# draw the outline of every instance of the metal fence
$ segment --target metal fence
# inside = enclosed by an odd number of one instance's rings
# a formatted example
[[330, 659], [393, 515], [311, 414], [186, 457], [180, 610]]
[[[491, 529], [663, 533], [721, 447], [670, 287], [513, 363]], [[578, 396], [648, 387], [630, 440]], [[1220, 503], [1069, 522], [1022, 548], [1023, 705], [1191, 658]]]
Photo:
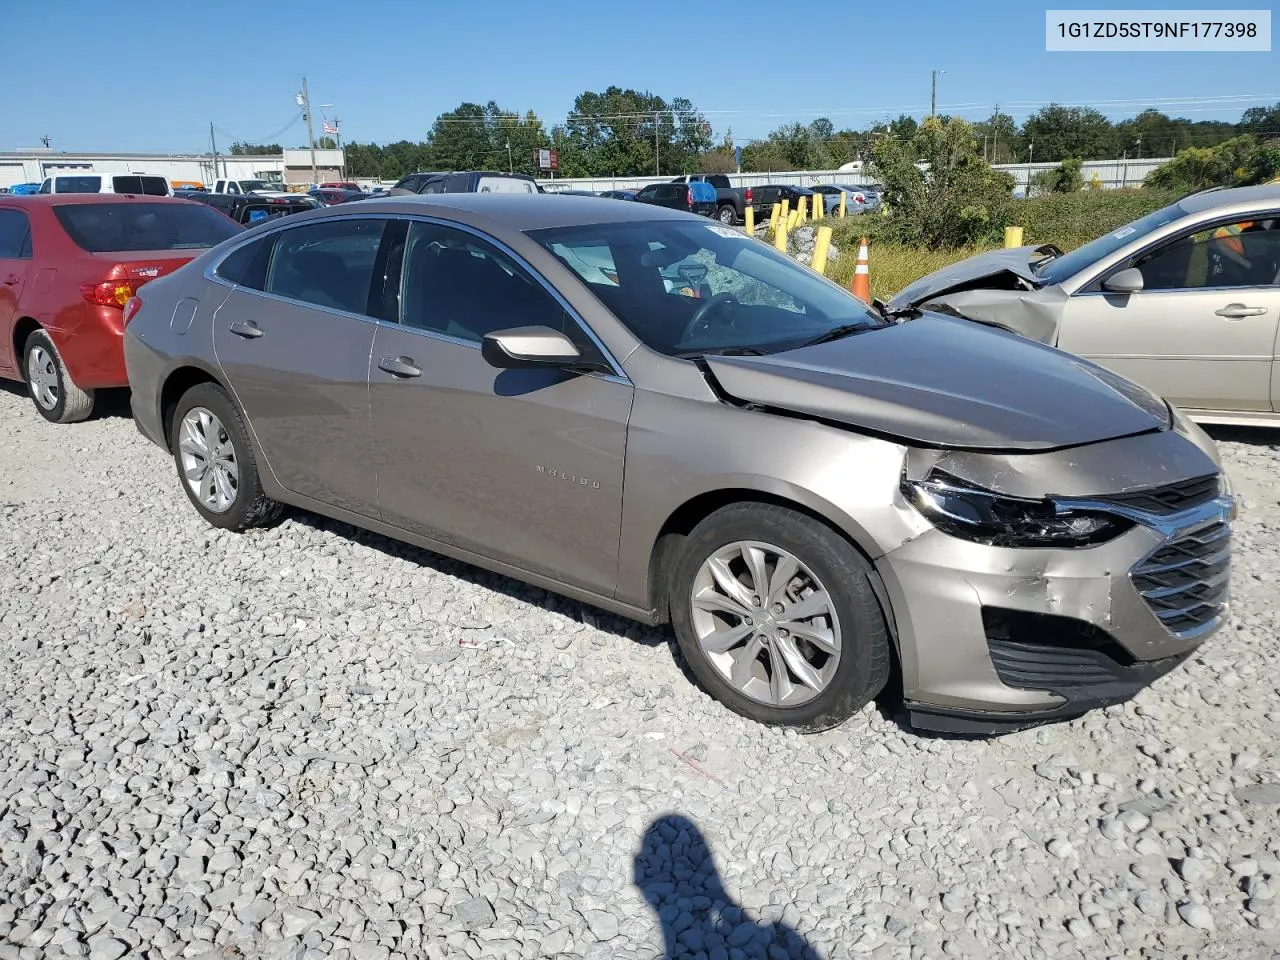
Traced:
[[[821, 183], [856, 183], [874, 180], [874, 174], [853, 169], [730, 174], [730, 182], [738, 187], [786, 184], [808, 187]], [[1105, 189], [1141, 186], [1146, 175], [1169, 158], [1143, 158], [1099, 161], [1086, 161], [1082, 166], [1082, 176], [1086, 185], [1096, 181]], [[669, 182], [675, 174], [665, 176], [623, 177], [557, 178], [539, 181], [547, 191], [574, 190], [601, 192], [609, 190], [638, 189], [647, 184]], [[995, 165], [995, 169], [1013, 174], [1016, 182], [1015, 190], [1026, 191], [1034, 174], [1056, 168], [1056, 162]]]

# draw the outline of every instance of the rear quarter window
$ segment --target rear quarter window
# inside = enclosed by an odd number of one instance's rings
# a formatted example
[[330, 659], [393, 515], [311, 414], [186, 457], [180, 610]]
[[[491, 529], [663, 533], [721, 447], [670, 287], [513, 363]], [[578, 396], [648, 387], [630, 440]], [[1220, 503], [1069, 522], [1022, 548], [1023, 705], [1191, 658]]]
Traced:
[[101, 176], [83, 176], [62, 176], [53, 178], [53, 193], [101, 193], [102, 180]]
[[222, 214], [204, 205], [192, 202], [127, 202], [70, 204], [54, 207], [55, 216], [72, 241], [88, 252], [127, 252], [210, 248], [241, 232], [244, 228]]
[[128, 175], [112, 177], [112, 187], [115, 193], [161, 196], [169, 196], [169, 187], [165, 178], [158, 176]]

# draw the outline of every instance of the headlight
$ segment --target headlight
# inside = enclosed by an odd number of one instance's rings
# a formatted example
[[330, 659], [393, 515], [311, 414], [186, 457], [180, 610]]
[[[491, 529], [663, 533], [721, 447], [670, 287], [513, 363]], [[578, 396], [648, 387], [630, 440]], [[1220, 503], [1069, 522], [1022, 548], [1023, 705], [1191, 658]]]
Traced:
[[1010, 497], [979, 488], [935, 470], [924, 481], [903, 480], [902, 491], [906, 499], [941, 531], [958, 538], [1000, 547], [1074, 547], [1094, 545], [1112, 539], [1133, 526], [1132, 521], [1109, 513], [1063, 508], [1049, 500], [1034, 500]]

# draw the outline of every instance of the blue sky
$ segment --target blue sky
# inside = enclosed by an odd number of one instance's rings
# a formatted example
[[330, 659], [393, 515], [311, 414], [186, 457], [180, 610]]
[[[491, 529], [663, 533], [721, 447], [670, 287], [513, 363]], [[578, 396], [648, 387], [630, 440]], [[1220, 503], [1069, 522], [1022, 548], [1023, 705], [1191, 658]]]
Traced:
[[722, 136], [729, 128], [738, 141], [763, 134], [787, 120], [829, 116], [837, 126], [864, 127], [888, 114], [928, 112], [931, 69], [946, 70], [937, 83], [939, 110], [977, 120], [999, 102], [1019, 119], [1047, 101], [1093, 105], [1114, 117], [1130, 116], [1148, 104], [1194, 119], [1236, 119], [1249, 104], [1280, 102], [1280, 57], [1275, 53], [1047, 53], [1044, 49], [1044, 4], [997, 0], [979, 5], [945, 2], [816, 5], [823, 13], [761, 0], [654, 1], [624, 6], [601, 3], [404, 3], [315, 1], [302, 4], [133, 2], [116, 14], [98, 2], [55, 0], [7, 8], [3, 23], [8, 45], [0, 70], [0, 86], [6, 93], [0, 129], [0, 151], [36, 146], [48, 134], [55, 150], [187, 152], [208, 149], [210, 121], [217, 126], [222, 149], [232, 138], [304, 144], [303, 123], [281, 131], [299, 112], [292, 99], [306, 73], [317, 115], [326, 102], [343, 121], [343, 140], [422, 139], [436, 115], [466, 100], [536, 111], [549, 125], [562, 121], [578, 93], [615, 84], [693, 100]]

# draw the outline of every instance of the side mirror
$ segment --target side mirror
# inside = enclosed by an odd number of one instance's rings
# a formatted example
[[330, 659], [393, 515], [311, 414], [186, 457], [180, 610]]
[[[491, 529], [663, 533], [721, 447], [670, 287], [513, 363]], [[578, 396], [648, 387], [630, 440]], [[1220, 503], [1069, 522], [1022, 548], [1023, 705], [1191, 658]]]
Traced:
[[1127, 268], [1116, 273], [1103, 282], [1102, 286], [1105, 291], [1120, 294], [1134, 294], [1143, 290], [1144, 282], [1141, 271], [1136, 268]]
[[482, 344], [482, 356], [491, 366], [501, 369], [535, 368], [542, 367], [596, 367], [594, 363], [584, 360], [578, 347], [564, 334], [545, 326], [528, 326], [492, 332], [483, 337]]

